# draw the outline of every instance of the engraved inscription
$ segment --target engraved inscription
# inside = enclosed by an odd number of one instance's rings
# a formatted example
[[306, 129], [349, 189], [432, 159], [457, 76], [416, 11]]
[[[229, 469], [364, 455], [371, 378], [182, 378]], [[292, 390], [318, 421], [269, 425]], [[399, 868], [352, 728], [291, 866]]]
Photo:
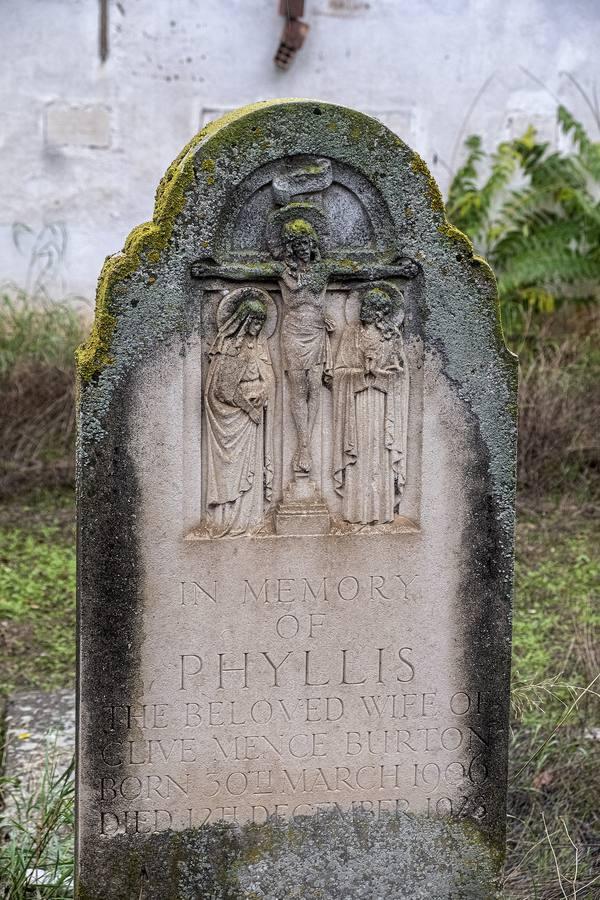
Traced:
[[[404, 640], [400, 614], [391, 633], [388, 626], [390, 610], [411, 610], [423, 574], [313, 574], [251, 576], [211, 582], [188, 576], [175, 583], [173, 595], [193, 633], [181, 635], [178, 654], [167, 653], [155, 697], [143, 703], [116, 702], [103, 710], [106, 738], [100, 750], [103, 769], [96, 784], [99, 835], [146, 834], [216, 822], [265, 822], [271, 815], [292, 819], [334, 812], [341, 814], [454, 816], [485, 820], [487, 811], [484, 794], [489, 777], [487, 759], [495, 737], [483, 723], [486, 699], [457, 685], [451, 691], [424, 675], [423, 649], [408, 626]], [[256, 647], [245, 643], [243, 625], [233, 642], [221, 628], [236, 618], [236, 611], [258, 619], [262, 641]], [[194, 624], [200, 608], [218, 617], [221, 639], [204, 641]], [[368, 626], [368, 640], [350, 640], [360, 622]], [[340, 615], [345, 612], [348, 628], [340, 630]]]

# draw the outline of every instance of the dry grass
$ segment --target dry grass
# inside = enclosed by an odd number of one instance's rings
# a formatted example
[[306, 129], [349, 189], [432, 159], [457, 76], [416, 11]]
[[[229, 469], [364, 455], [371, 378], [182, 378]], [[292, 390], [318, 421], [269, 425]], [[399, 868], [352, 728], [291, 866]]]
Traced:
[[529, 342], [521, 346], [521, 367], [518, 476], [520, 488], [527, 494], [537, 497], [583, 489], [591, 500], [598, 499], [600, 485], [600, 313], [597, 307], [552, 317]]
[[19, 291], [5, 291], [0, 297], [0, 445], [2, 449], [0, 464], [0, 497], [5, 497], [38, 484], [48, 486], [72, 483], [73, 478], [73, 447], [75, 428], [74, 379], [74, 349], [82, 339], [84, 328], [81, 316], [69, 303], [29, 298]]
[[[512, 900], [592, 900], [600, 895], [600, 826], [597, 801], [599, 781], [598, 767], [599, 761], [598, 739], [580, 725], [561, 728], [546, 742], [545, 728], [516, 727], [513, 732], [511, 754], [513, 772], [509, 789], [507, 859], [503, 895]], [[524, 772], [513, 771], [526, 759], [537, 753], [541, 744], [543, 751]]]

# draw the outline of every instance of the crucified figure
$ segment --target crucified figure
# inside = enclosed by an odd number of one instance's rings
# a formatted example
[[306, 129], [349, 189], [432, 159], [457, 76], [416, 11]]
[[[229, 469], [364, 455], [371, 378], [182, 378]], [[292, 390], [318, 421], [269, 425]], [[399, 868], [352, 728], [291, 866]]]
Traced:
[[312, 467], [311, 438], [320, 407], [321, 384], [331, 387], [333, 370], [329, 333], [334, 330], [334, 323], [324, 312], [325, 296], [330, 274], [328, 267], [322, 263], [316, 234], [312, 226], [302, 218], [288, 222], [284, 227], [284, 268], [279, 279], [284, 311], [281, 333], [281, 343], [284, 367], [289, 379], [291, 410], [298, 438], [292, 464], [294, 472], [310, 473]]
[[298, 218], [284, 223], [282, 236], [283, 259], [254, 265], [233, 261], [220, 265], [203, 259], [192, 265], [192, 276], [197, 277], [219, 277], [238, 281], [277, 280], [281, 291], [284, 313], [281, 328], [281, 344], [284, 366], [289, 382], [291, 411], [297, 435], [296, 448], [291, 462], [295, 474], [310, 474], [312, 467], [311, 439], [320, 406], [321, 386], [331, 387], [332, 378], [332, 358], [329, 335], [334, 329], [334, 323], [324, 312], [325, 295], [330, 281], [335, 278], [369, 280], [393, 277], [413, 278], [420, 269], [414, 261], [406, 258], [385, 262], [372, 256], [359, 260], [339, 260], [321, 257], [317, 233], [308, 221]]

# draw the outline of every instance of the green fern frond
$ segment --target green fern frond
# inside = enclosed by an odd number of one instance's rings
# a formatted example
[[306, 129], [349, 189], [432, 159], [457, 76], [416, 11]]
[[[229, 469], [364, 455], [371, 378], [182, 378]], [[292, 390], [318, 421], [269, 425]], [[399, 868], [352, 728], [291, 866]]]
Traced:
[[483, 150], [481, 137], [472, 134], [465, 141], [464, 145], [468, 152], [465, 162], [457, 171], [452, 181], [447, 200], [447, 206], [448, 214], [453, 222], [464, 231], [471, 227], [471, 222], [477, 214], [479, 191], [477, 187], [477, 180], [479, 175], [478, 164], [487, 156]]
[[556, 190], [563, 185], [568, 185], [576, 189], [586, 189], [586, 179], [581, 167], [573, 157], [563, 156], [555, 151], [544, 158], [532, 169], [527, 172], [533, 186], [550, 191]]
[[[516, 140], [501, 143], [491, 155], [484, 152], [480, 137], [472, 136], [467, 141], [467, 158], [450, 186], [448, 210], [450, 220], [469, 235], [479, 252], [487, 256], [497, 274], [503, 314], [512, 324], [527, 310], [543, 313], [551, 312], [565, 297], [600, 298], [600, 144], [592, 140], [579, 122], [561, 105], [556, 113], [562, 134], [570, 136], [572, 149], [563, 153], [538, 140], [532, 126]], [[484, 179], [480, 171], [489, 167], [489, 175]]]
[[499, 145], [497, 149], [491, 156], [491, 174], [481, 189], [482, 203], [482, 209], [487, 215], [491, 211], [493, 203], [510, 182], [517, 170], [521, 161], [521, 156], [512, 143], [505, 142]]
[[543, 157], [546, 152], [548, 147], [548, 143], [538, 143], [536, 140], [537, 133], [534, 127], [530, 125], [522, 136], [513, 140], [513, 147], [515, 151], [519, 156], [523, 171], [527, 173], [535, 168]]
[[578, 153], [579, 160], [587, 172], [596, 180], [600, 180], [600, 143], [590, 139], [581, 123], [577, 120], [571, 114], [564, 106], [560, 105], [557, 111], [557, 121], [562, 132], [565, 136], [570, 136]]
[[562, 298], [569, 295], [568, 287], [586, 282], [598, 284], [600, 280], [600, 260], [588, 254], [582, 254], [565, 249], [557, 250], [555, 246], [535, 241], [519, 255], [512, 255], [510, 267], [498, 276], [499, 292], [508, 295], [517, 290], [538, 285], [545, 286], [548, 290], [551, 286], [556, 298]]
[[553, 313], [556, 307], [556, 296], [546, 289], [535, 286], [522, 289], [518, 292], [520, 302], [527, 307], [546, 314]]
[[579, 150], [583, 150], [591, 143], [585, 130], [581, 123], [571, 114], [569, 110], [561, 104], [557, 110], [557, 121], [562, 131], [565, 135], [571, 135], [575, 144]]

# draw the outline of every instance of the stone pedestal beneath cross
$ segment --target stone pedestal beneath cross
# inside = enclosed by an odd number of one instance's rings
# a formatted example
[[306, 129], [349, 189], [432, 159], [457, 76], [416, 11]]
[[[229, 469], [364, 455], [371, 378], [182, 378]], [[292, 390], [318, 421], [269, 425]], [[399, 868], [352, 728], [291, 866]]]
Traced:
[[381, 124], [352, 110], [313, 101], [273, 101], [240, 110], [211, 125], [188, 145], [160, 183], [153, 220], [133, 231], [122, 252], [108, 259], [100, 279], [94, 331], [79, 353], [79, 607], [77, 897], [92, 900], [286, 896], [301, 888], [307, 897], [492, 898], [496, 892], [504, 838], [513, 549], [516, 369], [502, 339], [494, 277], [465, 237], [447, 223], [438, 191], [420, 158]]

